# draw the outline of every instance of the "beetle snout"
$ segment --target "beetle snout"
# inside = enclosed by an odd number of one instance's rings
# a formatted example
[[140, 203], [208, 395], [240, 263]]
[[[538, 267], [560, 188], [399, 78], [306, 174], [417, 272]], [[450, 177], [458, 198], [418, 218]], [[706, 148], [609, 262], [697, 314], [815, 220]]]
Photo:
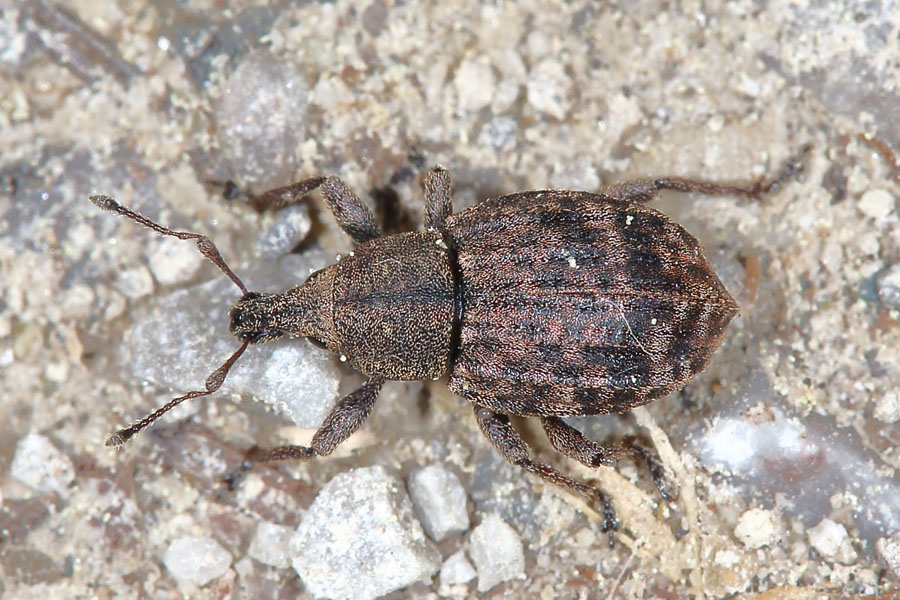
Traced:
[[276, 316], [263, 295], [256, 293], [249, 293], [244, 296], [230, 309], [229, 314], [230, 321], [229, 328], [231, 334], [244, 341], [248, 340], [252, 343], [261, 343], [280, 336], [282, 332], [275, 326]]
[[232, 335], [239, 336], [245, 326], [245, 318], [243, 309], [238, 306], [234, 306], [229, 312], [230, 323], [229, 326], [229, 330]]

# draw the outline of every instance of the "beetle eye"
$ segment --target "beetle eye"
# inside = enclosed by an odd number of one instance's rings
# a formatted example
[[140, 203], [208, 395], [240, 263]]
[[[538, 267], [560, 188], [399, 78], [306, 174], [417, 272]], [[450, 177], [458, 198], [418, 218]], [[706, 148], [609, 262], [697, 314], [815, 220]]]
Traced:
[[307, 337], [308, 341], [318, 348], [327, 349], [327, 347], [325, 343], [319, 339], [314, 337]]

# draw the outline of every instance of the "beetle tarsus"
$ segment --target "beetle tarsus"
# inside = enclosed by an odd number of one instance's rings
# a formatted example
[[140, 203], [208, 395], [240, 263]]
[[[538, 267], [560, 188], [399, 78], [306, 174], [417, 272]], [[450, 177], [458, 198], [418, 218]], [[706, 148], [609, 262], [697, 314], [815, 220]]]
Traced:
[[601, 492], [598, 499], [601, 504], [603, 518], [601, 522], [601, 531], [607, 533], [608, 539], [608, 546], [612, 549], [615, 545], [615, 534], [619, 528], [619, 522], [608, 496]]
[[628, 436], [623, 441], [623, 447], [637, 457], [643, 460], [647, 465], [651, 478], [655, 485], [661, 498], [670, 502], [677, 500], [679, 493], [678, 486], [667, 475], [664, 467], [655, 454], [635, 436]]

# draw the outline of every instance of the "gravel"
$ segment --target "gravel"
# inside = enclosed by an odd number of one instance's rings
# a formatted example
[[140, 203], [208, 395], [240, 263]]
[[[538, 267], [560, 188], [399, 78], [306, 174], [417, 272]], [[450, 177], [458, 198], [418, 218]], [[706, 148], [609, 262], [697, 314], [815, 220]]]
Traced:
[[19, 440], [10, 470], [13, 476], [33, 489], [44, 492], [55, 492], [64, 495], [67, 487], [75, 480], [75, 471], [72, 462], [67, 455], [62, 452], [45, 436], [35, 433], [30, 433]]
[[470, 548], [469, 552], [476, 569], [478, 578], [477, 588], [479, 592], [485, 592], [506, 581], [525, 578], [525, 561], [523, 547], [520, 536], [513, 528], [496, 515], [487, 515], [473, 531], [469, 539]]
[[455, 474], [439, 465], [429, 465], [410, 474], [408, 483], [409, 491], [416, 513], [426, 532], [434, 541], [440, 542], [452, 535], [466, 531], [469, 527], [469, 518], [466, 506], [466, 493], [459, 479]]
[[201, 587], [222, 576], [227, 572], [232, 562], [232, 555], [212, 538], [204, 537], [185, 536], [173, 540], [168, 547], [163, 558], [163, 563], [181, 587], [197, 586]]
[[350, 470], [335, 477], [321, 489], [290, 542], [292, 565], [313, 597], [322, 598], [370, 600], [418, 581], [428, 581], [440, 567], [440, 553], [427, 538], [413, 515], [412, 505], [400, 481], [380, 466]]

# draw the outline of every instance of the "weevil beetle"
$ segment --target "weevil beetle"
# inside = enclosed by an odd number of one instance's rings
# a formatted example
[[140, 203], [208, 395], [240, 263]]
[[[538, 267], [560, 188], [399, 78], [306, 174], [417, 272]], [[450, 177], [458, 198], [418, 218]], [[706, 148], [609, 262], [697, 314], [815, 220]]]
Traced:
[[[629, 181], [594, 193], [556, 190], [521, 192], [484, 201], [455, 215], [451, 214], [451, 184], [448, 172], [438, 167], [425, 174], [425, 230], [383, 236], [367, 206], [337, 177], [315, 177], [253, 197], [250, 204], [260, 210], [284, 207], [319, 189], [339, 225], [357, 244], [353, 252], [284, 293], [251, 293], [223, 260], [212, 241], [200, 234], [170, 230], [122, 206], [108, 196], [91, 196], [93, 202], [165, 235], [196, 240], [199, 250], [236, 283], [242, 294], [230, 312], [230, 331], [242, 342], [238, 350], [206, 379], [205, 387], [174, 399], [149, 415], [109, 436], [107, 446], [119, 446], [184, 400], [214, 393], [245, 348], [284, 336], [305, 336], [336, 354], [369, 378], [360, 388], [338, 401], [308, 446], [287, 446], [255, 452], [254, 460], [308, 459], [330, 453], [367, 419], [384, 380], [448, 379], [449, 389], [472, 403], [480, 430], [510, 463], [598, 503], [610, 541], [618, 525], [608, 496], [596, 486], [574, 480], [550, 466], [530, 459], [528, 446], [510, 423], [509, 416], [539, 417], [551, 445], [562, 454], [591, 467], [613, 464], [623, 448], [600, 445], [565, 423], [561, 417], [623, 412], [676, 391], [705, 367], [739, 307], [714, 272], [698, 241], [678, 224], [645, 204], [661, 190], [760, 197], [798, 169], [791, 163], [782, 177], [745, 187], [680, 178]], [[649, 453], [632, 443], [629, 448], [644, 456], [665, 498], [662, 470]]]

